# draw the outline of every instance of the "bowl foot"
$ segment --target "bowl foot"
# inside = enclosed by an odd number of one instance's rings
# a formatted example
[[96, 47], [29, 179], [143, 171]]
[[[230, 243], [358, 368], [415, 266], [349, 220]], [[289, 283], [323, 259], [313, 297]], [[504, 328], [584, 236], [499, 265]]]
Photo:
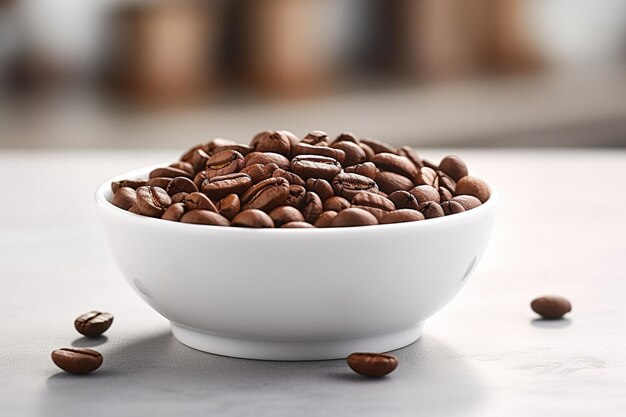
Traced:
[[340, 359], [345, 358], [351, 353], [360, 351], [379, 352], [385, 352], [401, 348], [415, 342], [421, 337], [423, 329], [423, 321], [412, 327], [394, 332], [379, 335], [360, 338], [322, 341], [296, 342], [287, 342], [260, 340], [239, 339], [221, 335], [211, 334], [171, 322], [172, 332], [176, 339], [183, 344], [198, 350], [219, 355], [239, 358], [263, 360], [295, 361]]

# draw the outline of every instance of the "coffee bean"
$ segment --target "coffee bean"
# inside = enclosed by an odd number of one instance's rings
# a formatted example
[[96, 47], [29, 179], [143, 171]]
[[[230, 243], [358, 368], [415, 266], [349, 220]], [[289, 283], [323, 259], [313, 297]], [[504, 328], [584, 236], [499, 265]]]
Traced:
[[349, 202], [358, 193], [362, 191], [375, 192], [379, 191], [376, 182], [372, 179], [358, 174], [346, 173], [339, 173], [332, 181], [332, 187], [336, 195], [346, 198]]
[[242, 206], [242, 210], [255, 209], [259, 209], [263, 211], [268, 212], [277, 207], [285, 204], [289, 195], [289, 182], [283, 178], [269, 178], [249, 188], [241, 197]]
[[210, 157], [205, 151], [201, 149], [196, 149], [198, 150], [195, 150], [191, 158], [191, 162], [193, 165], [195, 173], [196, 172], [206, 169], [206, 165], [208, 160]]
[[374, 179], [378, 170], [377, 171], [376, 165], [372, 162], [363, 162], [365, 163], [356, 164], [346, 168], [345, 171], [347, 173], [354, 173], [368, 177]]
[[543, 296], [533, 300], [531, 303], [532, 310], [546, 319], [560, 319], [567, 313], [571, 311], [571, 303], [565, 298], [557, 296]]
[[446, 173], [451, 179], [455, 181], [459, 181], [463, 177], [468, 176], [468, 169], [465, 163], [462, 159], [457, 156], [453, 155], [448, 155], [442, 159], [440, 163], [438, 169]]
[[329, 210], [330, 211], [325, 211], [320, 214], [314, 224], [314, 226], [318, 228], [322, 228], [331, 227], [332, 222], [336, 216], [338, 212]]
[[479, 199], [473, 196], [467, 195], [461, 195], [451, 198], [451, 200], [459, 203], [463, 206], [466, 211], [477, 207], [481, 205], [481, 203]]
[[168, 206], [171, 204], [171, 200], [168, 194], [162, 188], [151, 186], [144, 186], [137, 189], [136, 194], [137, 201], [136, 206], [140, 214], [152, 217], [160, 217]]
[[337, 143], [344, 142], [344, 141], [349, 142], [355, 143], [356, 144], [360, 144], [360, 140], [357, 136], [350, 132], [344, 132], [337, 136], [337, 138], [333, 141], [333, 145]]
[[357, 164], [361, 163], [366, 162], [367, 158], [365, 151], [358, 144], [351, 141], [340, 141], [332, 144], [331, 147], [342, 151], [345, 153], [345, 157], [341, 165], [343, 168], [348, 167]]
[[122, 180], [120, 181], [115, 181], [111, 183], [111, 188], [114, 194], [116, 194], [118, 190], [124, 187], [126, 187], [131, 188], [135, 190], [140, 187], [143, 186], [147, 185], [145, 180]]
[[220, 200], [217, 205], [218, 212], [225, 217], [231, 221], [240, 211], [240, 197], [236, 194], [229, 194]]
[[449, 177], [442, 171], [436, 171], [438, 176], [438, 181], [439, 187], [441, 187], [445, 188], [451, 192], [453, 194], [454, 194], [456, 185], [456, 182]]
[[278, 165], [271, 163], [265, 164], [254, 164], [247, 166], [241, 170], [241, 173], [244, 173], [250, 176], [253, 184], [256, 184], [271, 177], [272, 177], [274, 171], [279, 169]]
[[230, 226], [229, 220], [223, 216], [213, 211], [206, 210], [200, 209], [195, 209], [185, 213], [180, 220], [183, 223], [187, 223], [203, 225]]
[[186, 177], [177, 177], [172, 179], [166, 188], [166, 192], [171, 196], [178, 193], [182, 192], [191, 193], [199, 191], [193, 181]]
[[230, 150], [236, 151], [243, 155], [244, 157], [250, 153], [254, 151], [254, 149], [252, 146], [243, 144], [230, 144], [232, 145], [227, 145], [219, 146], [215, 147], [214, 151], [212, 152], [215, 154], [223, 151]]
[[286, 130], [280, 130], [276, 131], [276, 132], [281, 134], [285, 136], [289, 139], [291, 147], [292, 148], [298, 143], [300, 142], [300, 138], [298, 136], [291, 132]]
[[169, 165], [169, 167], [176, 168], [186, 172], [190, 175], [189, 179], [190, 178], [195, 174], [195, 171], [193, 166], [191, 163], [183, 161], [179, 161]]
[[439, 197], [439, 202], [441, 203], [452, 199], [452, 193], [447, 189], [443, 187], [439, 187], [437, 191], [438, 191]]
[[260, 210], [254, 209], [250, 209], [240, 212], [233, 220], [232, 225], [237, 227], [260, 228], [274, 228], [274, 223], [270, 216], [264, 212]]
[[315, 155], [297, 155], [291, 161], [291, 170], [304, 179], [315, 178], [320, 178], [328, 180], [331, 180], [342, 171], [341, 165], [337, 160], [328, 157]]
[[98, 311], [91, 311], [91, 312], [83, 314], [77, 317], [74, 322], [75, 329], [80, 333], [88, 337], [98, 337], [111, 327], [114, 318], [112, 314]]
[[340, 149], [337, 149], [326, 146], [322, 146], [312, 145], [305, 143], [299, 143], [294, 147], [293, 152], [293, 156], [304, 155], [315, 155], [328, 157], [332, 158], [340, 163], [344, 161], [346, 156], [344, 151]]
[[352, 208], [352, 207], [341, 211], [336, 215], [331, 224], [332, 227], [339, 227], [362, 226], [373, 225], [378, 224], [376, 217], [367, 211], [359, 208]]
[[384, 211], [391, 211], [395, 210], [394, 204], [389, 199], [377, 194], [366, 192], [360, 192], [355, 195], [352, 200], [352, 205], [358, 205], [376, 208], [380, 209]]
[[256, 164], [268, 164], [272, 163], [275, 164], [280, 168], [286, 170], [290, 170], [290, 161], [284, 156], [280, 154], [268, 152], [263, 153], [261, 152], [252, 152], [245, 157], [245, 167]]
[[380, 220], [380, 224], [384, 224], [397, 223], [417, 221], [425, 219], [424, 215], [420, 212], [416, 210], [408, 209], [401, 209], [393, 211], [386, 212]]
[[167, 177], [154, 177], [156, 178], [151, 178], [146, 181], [146, 185], [149, 186], [163, 188], [161, 189], [166, 190], [173, 178]]
[[371, 377], [382, 377], [390, 373], [395, 370], [398, 364], [398, 360], [394, 357], [389, 355], [376, 353], [354, 353], [348, 356], [347, 361], [348, 364], [352, 370], [361, 375]]
[[465, 208], [458, 202], [450, 200], [441, 203], [441, 207], [446, 215], [450, 215], [460, 213], [465, 211]]
[[388, 198], [394, 205], [396, 209], [409, 209], [418, 210], [419, 203], [415, 196], [411, 193], [403, 190], [399, 190], [389, 194]]
[[205, 195], [199, 192], [194, 192], [196, 193], [191, 193], [185, 198], [184, 203], [187, 210], [206, 210], [211, 211], [217, 213], [217, 209], [212, 201]]
[[90, 349], [82, 348], [62, 348], [52, 352], [51, 356], [54, 363], [60, 368], [69, 373], [76, 374], [87, 374], [99, 368], [103, 361], [102, 355], [98, 352]]
[[439, 187], [439, 179], [436, 171], [424, 165], [419, 171], [415, 179], [415, 185], [428, 185], [436, 189]]
[[284, 178], [288, 181], [290, 185], [296, 185], [305, 186], [305, 181], [296, 174], [295, 173], [278, 168], [272, 173], [272, 177], [279, 177]]
[[228, 150], [214, 154], [208, 159], [206, 167], [206, 176], [208, 180], [214, 177], [221, 176], [238, 172], [244, 167], [244, 157], [238, 151]]
[[143, 215], [140, 211], [136, 204], [132, 206], [128, 209], [129, 214], [130, 213], [131, 213], [139, 215]]
[[431, 201], [438, 203], [440, 202], [440, 195], [437, 189], [429, 185], [420, 185], [413, 188], [409, 191], [417, 200], [418, 204], [422, 204], [426, 202]]
[[171, 167], [163, 167], [161, 168], [157, 168], [151, 171], [149, 175], [149, 179], [161, 177], [173, 178], [181, 176], [186, 177], [192, 178], [192, 174], [186, 171], [177, 168]]
[[305, 143], [311, 145], [316, 145], [323, 142], [328, 143], [329, 139], [327, 133], [322, 131], [313, 131], [309, 133], [302, 139], [301, 143]]
[[376, 174], [375, 180], [380, 190], [387, 194], [393, 193], [394, 191], [403, 190], [407, 191], [413, 188], [413, 182], [409, 179], [401, 175], [391, 172], [385, 171], [381, 171]]
[[404, 176], [408, 178], [413, 182], [413, 177], [414, 179], [418, 171], [414, 164], [408, 158], [390, 153], [383, 152], [373, 156], [371, 160], [379, 170], [393, 172]]
[[385, 153], [390, 153], [394, 154], [398, 151], [395, 148], [388, 144], [378, 140], [374, 139], [361, 139], [361, 143], [366, 145], [370, 147], [376, 154]]
[[279, 154], [283, 155], [287, 157], [290, 155], [291, 147], [291, 143], [288, 137], [280, 131], [276, 131], [268, 135], [263, 135], [256, 141], [255, 146], [255, 150], [259, 152], [270, 152]]
[[206, 152], [205, 145], [203, 144], [199, 144], [189, 149], [179, 158], [181, 161], [192, 162], [193, 157], [194, 153], [198, 150], [203, 150], [203, 152]]
[[280, 228], [315, 228], [315, 226], [307, 222], [295, 221], [296, 222], [291, 222], [283, 224]]
[[344, 198], [338, 196], [334, 196], [327, 199], [323, 201], [323, 209], [326, 211], [330, 211], [339, 212], [349, 207], [350, 207], [350, 202]]
[[181, 202], [177, 202], [179, 203], [174, 203], [168, 207], [162, 215], [161, 218], [165, 220], [174, 221], [180, 221], [185, 212], [185, 204]]
[[172, 204], [179, 203], [183, 203], [189, 194], [190, 193], [183, 192], [179, 192], [181, 193], [177, 193], [172, 196], [171, 195], [171, 200]]
[[214, 200], [218, 200], [230, 194], [234, 194], [241, 195], [252, 186], [252, 180], [250, 176], [244, 173], [239, 172], [211, 178], [204, 181], [202, 185], [202, 193]]
[[122, 209], [127, 210], [132, 206], [136, 204], [137, 199], [135, 190], [129, 187], [122, 187], [116, 192], [114, 197], [112, 201], [112, 204]]
[[418, 210], [424, 215], [425, 219], [429, 219], [446, 216], [443, 209], [437, 202], [426, 202], [419, 205]]
[[490, 194], [489, 189], [485, 182], [480, 179], [476, 177], [469, 176], [465, 176], [457, 182], [455, 191], [456, 195], [470, 195], [475, 197], [479, 199], [481, 203], [485, 203], [489, 198]]
[[193, 181], [197, 188], [200, 190], [202, 186], [202, 183], [207, 179], [206, 176], [206, 171], [204, 170], [196, 174]]
[[299, 209], [299, 210], [303, 208], [305, 203], [306, 190], [304, 187], [297, 185], [290, 185], [288, 191], [288, 196], [285, 205], [287, 205]]
[[203, 148], [209, 155], [213, 155], [217, 153], [217, 149], [227, 146], [233, 145], [237, 145], [237, 142], [230, 140], [222, 138], [216, 138], [209, 141]]
[[407, 157], [414, 165], [418, 170], [422, 168], [423, 167], [423, 163], [421, 158], [414, 149], [408, 146], [402, 146], [402, 147], [398, 149], [397, 153], [398, 155]]
[[352, 204], [350, 207], [360, 209], [368, 212], [374, 216], [378, 222], [379, 222], [387, 211], [374, 207], [359, 205]]
[[291, 222], [303, 222], [304, 218], [303, 214], [297, 209], [293, 207], [289, 206], [281, 206], [272, 210], [269, 214], [274, 223], [275, 227], [281, 227], [283, 224]]
[[317, 218], [323, 210], [323, 204], [319, 196], [315, 193], [310, 191], [306, 193], [305, 199], [305, 203], [302, 212], [305, 221], [309, 223], [313, 224]]
[[363, 143], [360, 143], [359, 145], [364, 151], [366, 155], [366, 159], [367, 161], [371, 160], [372, 157], [374, 157], [375, 153], [371, 147]]
[[263, 131], [258, 133], [251, 139], [250, 145], [252, 148], [256, 148], [257, 144], [261, 141], [265, 139], [265, 137], [269, 136], [274, 132], [270, 131]]
[[309, 191], [315, 192], [323, 201], [329, 198], [334, 196], [334, 192], [333, 188], [329, 182], [323, 179], [315, 178], [309, 178], [306, 182], [306, 189]]

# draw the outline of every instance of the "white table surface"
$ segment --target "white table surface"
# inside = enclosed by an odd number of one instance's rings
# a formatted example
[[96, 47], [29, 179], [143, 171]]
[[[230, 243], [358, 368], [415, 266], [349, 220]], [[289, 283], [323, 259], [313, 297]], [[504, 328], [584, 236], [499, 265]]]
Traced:
[[[122, 279], [106, 247], [91, 197], [96, 186], [112, 174], [177, 157], [179, 152], [0, 152], [1, 203], [0, 212], [0, 416], [172, 416], [243, 415], [270, 416], [324, 415], [463, 416], [626, 416], [626, 276], [623, 265], [626, 252], [626, 151], [460, 151], [475, 172], [492, 180], [502, 193], [502, 203], [494, 236], [486, 254], [466, 288], [447, 306], [427, 322], [424, 336], [417, 343], [395, 352], [401, 363], [395, 373], [382, 380], [366, 380], [352, 373], [343, 361], [285, 363], [234, 359], [197, 352], [180, 344], [170, 335], [167, 321], [145, 305]], [[101, 369], [85, 378], [64, 374], [49, 360], [52, 349], [69, 346], [94, 347], [106, 357]], [[533, 297], [546, 293], [562, 294], [573, 302], [573, 312], [563, 321], [539, 322], [527, 305]], [[115, 322], [104, 338], [91, 342], [73, 330], [74, 317], [95, 308], [115, 313]], [[430, 151], [426, 154], [440, 157], [445, 151]]]

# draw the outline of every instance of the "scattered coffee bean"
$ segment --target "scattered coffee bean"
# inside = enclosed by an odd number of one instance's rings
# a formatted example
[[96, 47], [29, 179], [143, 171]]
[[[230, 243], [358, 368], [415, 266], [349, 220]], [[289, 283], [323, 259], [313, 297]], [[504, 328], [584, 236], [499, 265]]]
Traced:
[[52, 352], [51, 356], [54, 363], [60, 368], [69, 373], [76, 374], [87, 374], [99, 368], [103, 361], [102, 355], [98, 352], [90, 349], [82, 348], [62, 348]]
[[352, 370], [361, 375], [371, 377], [382, 377], [390, 373], [395, 370], [398, 364], [398, 360], [394, 357], [389, 355], [376, 353], [354, 353], [348, 356], [347, 361], [348, 364]]
[[546, 319], [558, 319], [563, 317], [567, 313], [571, 311], [571, 303], [565, 298], [557, 296], [544, 296], [534, 299], [531, 303], [532, 310]]
[[74, 325], [77, 331], [87, 337], [97, 337], [103, 334], [107, 330], [108, 330], [112, 323], [114, 318], [112, 314], [104, 312], [92, 311], [91, 312], [83, 314], [77, 317], [74, 322]]

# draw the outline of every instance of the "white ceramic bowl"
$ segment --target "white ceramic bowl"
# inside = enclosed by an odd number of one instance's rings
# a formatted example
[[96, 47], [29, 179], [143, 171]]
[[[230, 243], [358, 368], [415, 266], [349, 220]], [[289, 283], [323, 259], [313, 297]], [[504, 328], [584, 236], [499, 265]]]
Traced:
[[95, 196], [110, 248], [124, 277], [146, 302], [171, 322], [173, 334], [182, 343], [198, 350], [234, 357], [274, 360], [312, 360], [342, 358], [355, 351], [389, 351], [411, 344], [421, 336], [425, 320], [444, 306], [456, 295], [476, 266], [488, 242], [494, 222], [498, 201], [497, 191], [491, 185], [491, 198], [483, 205], [468, 212], [419, 222], [360, 227], [313, 229], [252, 229], [185, 224], [146, 217], [127, 212], [112, 205], [111, 180], [146, 177], [152, 166], [114, 177], [99, 187]]

